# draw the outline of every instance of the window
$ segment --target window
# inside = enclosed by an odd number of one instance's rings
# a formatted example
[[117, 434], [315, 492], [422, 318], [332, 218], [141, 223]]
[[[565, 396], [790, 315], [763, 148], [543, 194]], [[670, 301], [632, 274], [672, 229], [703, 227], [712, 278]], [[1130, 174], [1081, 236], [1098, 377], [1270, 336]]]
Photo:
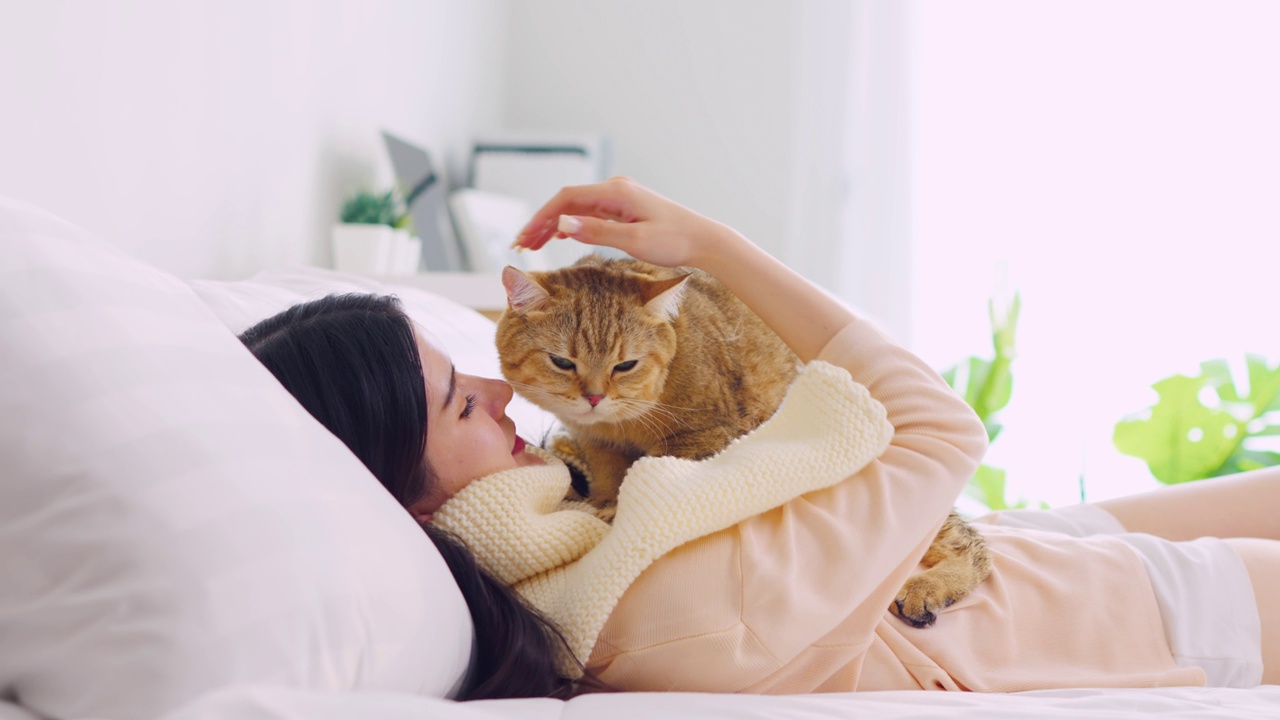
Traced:
[[1115, 452], [1110, 437], [1116, 420], [1155, 402], [1150, 383], [1177, 372], [1195, 374], [1202, 359], [1225, 358], [1242, 364], [1246, 351], [1280, 362], [1280, 129], [1280, 43], [1280, 4], [1264, 2], [1025, 2], [1009, 1], [915, 2], [910, 18], [911, 111], [911, 346], [940, 370], [970, 354], [990, 353], [986, 301], [1002, 283], [1023, 296], [1012, 402], [1002, 415], [1007, 430], [992, 446], [987, 461], [1008, 471], [1010, 501], [1022, 496], [1061, 506], [1081, 499], [1096, 500], [1157, 487], [1142, 461]]

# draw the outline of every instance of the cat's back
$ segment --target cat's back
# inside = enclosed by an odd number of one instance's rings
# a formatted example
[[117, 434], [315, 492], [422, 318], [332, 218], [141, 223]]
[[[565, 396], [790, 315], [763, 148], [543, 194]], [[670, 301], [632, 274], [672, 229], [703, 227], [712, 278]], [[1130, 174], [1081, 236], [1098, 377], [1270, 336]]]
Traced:
[[707, 273], [694, 270], [687, 281], [688, 286], [676, 325], [679, 348], [672, 365], [668, 382], [668, 394], [673, 396], [698, 394], [701, 388], [720, 388], [726, 410], [742, 417], [745, 430], [771, 416], [797, 372], [798, 359], [782, 340], [752, 311], [725, 286]]

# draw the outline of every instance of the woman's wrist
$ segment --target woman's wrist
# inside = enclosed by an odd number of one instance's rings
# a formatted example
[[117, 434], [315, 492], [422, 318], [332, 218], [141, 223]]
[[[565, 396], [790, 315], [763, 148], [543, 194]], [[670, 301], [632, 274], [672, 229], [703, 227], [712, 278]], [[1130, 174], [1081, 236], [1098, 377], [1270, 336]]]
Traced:
[[700, 247], [706, 254], [694, 266], [711, 274], [748, 306], [805, 362], [812, 360], [826, 345], [836, 332], [855, 319], [855, 315], [847, 306], [806, 279], [741, 234], [726, 225], [709, 234]]
[[749, 239], [731, 227], [711, 220], [711, 230], [705, 234], [697, 252], [693, 254], [689, 265], [704, 271], [722, 281], [742, 263], [750, 249], [758, 249]]

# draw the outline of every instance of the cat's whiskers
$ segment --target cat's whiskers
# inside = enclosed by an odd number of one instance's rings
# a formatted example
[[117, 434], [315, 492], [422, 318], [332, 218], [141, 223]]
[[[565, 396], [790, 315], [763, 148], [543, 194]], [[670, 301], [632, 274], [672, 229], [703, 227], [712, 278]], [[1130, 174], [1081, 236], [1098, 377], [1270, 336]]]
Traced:
[[619, 398], [618, 403], [627, 413], [627, 419], [631, 419], [641, 423], [652, 430], [659, 436], [670, 435], [673, 428], [689, 428], [689, 423], [677, 414], [663, 407], [661, 403], [637, 398]]
[[[551, 405], [559, 407], [565, 405], [565, 400], [561, 394], [535, 385], [508, 380], [508, 384], [518, 391], [527, 400], [550, 410], [546, 405]], [[539, 403], [539, 399], [544, 400]]]
[[688, 428], [690, 424], [681, 413], [675, 410], [683, 410], [692, 411], [698, 409], [692, 408], [682, 408], [655, 401], [636, 398], [626, 399], [635, 406], [642, 408], [640, 412], [656, 419], [661, 419], [673, 422], [678, 426]]
[[652, 433], [655, 438], [662, 439], [665, 446], [665, 439], [670, 433], [670, 428], [664, 424], [659, 422], [659, 419], [646, 412], [641, 412], [634, 415], [629, 419], [642, 425]]
[[544, 396], [558, 397], [558, 394], [543, 388], [536, 385], [509, 380], [507, 380], [509, 385], [518, 390], [527, 391], [532, 394]]
[[641, 400], [643, 401], [662, 408], [673, 410], [679, 410], [695, 412], [708, 411], [712, 408], [704, 407], [690, 407], [678, 406], [668, 403], [664, 403], [654, 400]]
[[689, 413], [700, 411], [709, 410], [709, 408], [685, 408], [654, 402], [652, 405], [650, 412], [660, 414], [670, 418], [685, 427], [689, 426], [687, 419]]

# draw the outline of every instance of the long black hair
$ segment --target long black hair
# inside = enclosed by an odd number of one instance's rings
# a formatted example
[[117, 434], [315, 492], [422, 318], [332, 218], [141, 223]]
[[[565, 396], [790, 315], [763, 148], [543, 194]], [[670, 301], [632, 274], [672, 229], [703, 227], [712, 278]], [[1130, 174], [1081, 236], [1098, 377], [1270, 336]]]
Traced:
[[[425, 383], [412, 322], [393, 295], [339, 294], [296, 305], [249, 328], [238, 337], [308, 411], [355, 454], [402, 506], [408, 508], [427, 494], [436, 478], [425, 458], [427, 404]], [[443, 556], [468, 605], [475, 631], [475, 652], [458, 699], [529, 697], [565, 697], [573, 693], [575, 685], [556, 671], [557, 650], [568, 647], [555, 627], [494, 576], [483, 569], [462, 542], [430, 524], [421, 525]]]

